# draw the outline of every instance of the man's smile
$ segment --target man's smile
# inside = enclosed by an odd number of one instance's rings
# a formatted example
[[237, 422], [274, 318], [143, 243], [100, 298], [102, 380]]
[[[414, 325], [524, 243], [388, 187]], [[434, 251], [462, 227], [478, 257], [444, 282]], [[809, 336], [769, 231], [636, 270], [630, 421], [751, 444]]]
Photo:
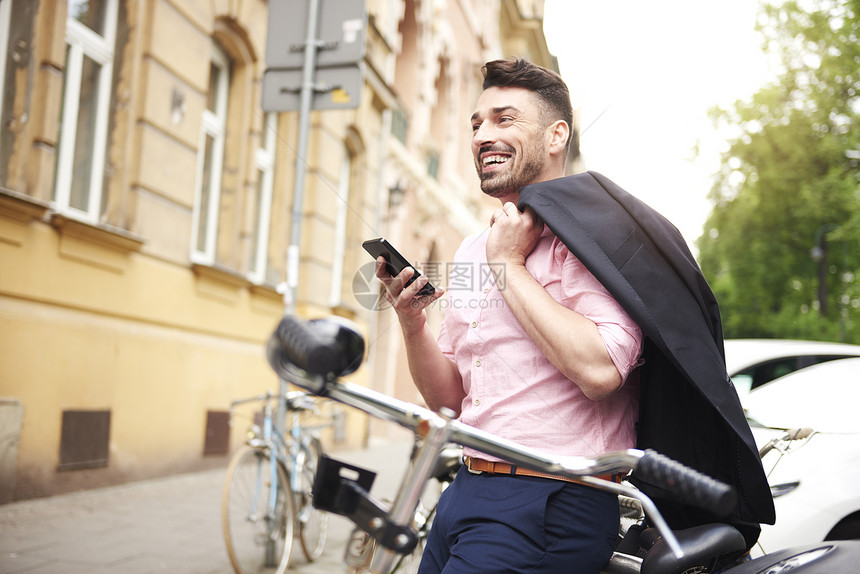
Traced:
[[482, 165], [486, 167], [490, 165], [506, 163], [510, 158], [507, 156], [497, 155], [487, 155], [482, 158]]
[[482, 173], [494, 171], [501, 166], [507, 163], [512, 159], [513, 153], [513, 149], [506, 146], [497, 145], [493, 146], [486, 146], [479, 151], [478, 162]]

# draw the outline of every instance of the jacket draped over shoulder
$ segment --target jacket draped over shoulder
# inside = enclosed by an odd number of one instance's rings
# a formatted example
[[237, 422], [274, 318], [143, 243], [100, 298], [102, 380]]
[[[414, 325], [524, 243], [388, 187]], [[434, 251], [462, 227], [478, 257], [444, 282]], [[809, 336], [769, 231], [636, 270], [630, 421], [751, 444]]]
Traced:
[[599, 173], [588, 172], [526, 186], [520, 190], [519, 208], [531, 207], [616, 299], [643, 331], [645, 342], [642, 367], [637, 447], [655, 450], [726, 483], [736, 486], [739, 502], [729, 518], [712, 516], [707, 511], [679, 503], [655, 485], [633, 481], [655, 501], [673, 529], [711, 522], [729, 521], [744, 534], [749, 548], [757, 541], [761, 523], [774, 524], [775, 516], [773, 502], [758, 452], [737, 394], [726, 371], [721, 322], [717, 301], [679, 231], [664, 217]]

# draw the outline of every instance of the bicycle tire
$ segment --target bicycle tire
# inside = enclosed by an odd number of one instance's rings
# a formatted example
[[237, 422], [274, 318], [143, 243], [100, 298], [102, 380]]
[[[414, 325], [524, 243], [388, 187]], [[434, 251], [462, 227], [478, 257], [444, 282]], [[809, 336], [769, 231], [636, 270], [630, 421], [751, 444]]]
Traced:
[[236, 574], [284, 574], [288, 568], [294, 536], [294, 502], [289, 487], [289, 477], [282, 464], [277, 462], [277, 486], [275, 510], [271, 519], [267, 519], [265, 509], [268, 505], [271, 486], [269, 451], [263, 448], [243, 446], [234, 454], [228, 466], [222, 497], [222, 528], [230, 561]]
[[327, 538], [328, 514], [313, 507], [312, 488], [322, 450], [320, 440], [314, 437], [301, 446], [304, 459], [298, 478], [298, 491], [294, 493], [296, 504], [296, 521], [298, 525], [300, 545], [307, 560], [311, 562], [319, 558], [323, 553]]

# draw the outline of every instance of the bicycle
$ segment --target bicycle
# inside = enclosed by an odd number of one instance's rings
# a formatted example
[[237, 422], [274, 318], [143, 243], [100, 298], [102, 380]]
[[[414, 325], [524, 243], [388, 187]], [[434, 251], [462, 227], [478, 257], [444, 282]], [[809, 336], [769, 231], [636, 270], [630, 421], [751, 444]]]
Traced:
[[461, 423], [444, 410], [435, 412], [339, 379], [360, 367], [364, 352], [364, 340], [352, 324], [336, 318], [304, 321], [294, 316], [285, 316], [267, 344], [267, 359], [274, 370], [283, 378], [314, 394], [326, 397], [410, 429], [423, 441], [406, 473], [394, 502], [389, 506], [373, 499], [368, 493], [374, 474], [324, 457], [314, 485], [315, 504], [349, 518], [376, 541], [378, 552], [371, 558], [368, 570], [376, 574], [388, 573], [399, 555], [409, 555], [418, 546], [418, 535], [411, 525], [425, 483], [432, 474], [442, 448], [448, 443], [464, 445], [532, 470], [563, 476], [604, 491], [635, 500], [647, 520], [619, 545], [601, 574], [684, 574], [716, 572], [735, 574], [825, 573], [838, 574], [855, 572], [860, 559], [860, 541], [829, 541], [780, 551], [749, 561], [744, 536], [730, 524], [712, 523], [676, 531], [671, 530], [652, 499], [627, 482], [617, 483], [602, 479], [598, 475], [630, 472], [670, 492], [680, 501], [707, 509], [715, 515], [724, 515], [737, 504], [735, 489], [653, 451], [630, 449], [589, 457], [552, 457]]
[[[232, 457], [228, 466], [222, 496], [222, 528], [230, 561], [237, 574], [268, 572], [283, 574], [289, 566], [294, 538], [298, 538], [304, 555], [309, 562], [317, 559], [323, 552], [327, 536], [328, 514], [314, 508], [312, 502], [312, 485], [322, 450], [317, 433], [318, 428], [301, 424], [302, 414], [319, 412], [313, 398], [300, 390], [278, 395], [270, 391], [263, 395], [232, 401], [230, 409], [232, 426], [236, 407], [248, 403], [257, 402], [262, 404], [262, 419], [259, 424], [252, 424], [248, 432], [248, 440]], [[281, 400], [285, 403], [289, 430], [285, 438], [273, 423], [274, 403]]]

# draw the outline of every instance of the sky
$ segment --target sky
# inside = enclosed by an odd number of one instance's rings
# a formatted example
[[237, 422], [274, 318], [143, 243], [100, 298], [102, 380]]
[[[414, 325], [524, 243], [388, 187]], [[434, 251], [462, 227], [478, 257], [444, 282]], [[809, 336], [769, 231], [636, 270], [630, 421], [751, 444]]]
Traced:
[[728, 107], [738, 99], [747, 100], [773, 76], [761, 47], [762, 35], [754, 30], [759, 4], [758, 0], [722, 0], [716, 3], [685, 0], [545, 0], [544, 29], [551, 52], [558, 58], [561, 73], [570, 88], [573, 106], [581, 111], [581, 147], [586, 169], [599, 172], [656, 209], [677, 226], [691, 247], [703, 231], [703, 225], [710, 211], [707, 195], [719, 166], [719, 152], [726, 148], [727, 133], [719, 134], [706, 113], [714, 105]]

